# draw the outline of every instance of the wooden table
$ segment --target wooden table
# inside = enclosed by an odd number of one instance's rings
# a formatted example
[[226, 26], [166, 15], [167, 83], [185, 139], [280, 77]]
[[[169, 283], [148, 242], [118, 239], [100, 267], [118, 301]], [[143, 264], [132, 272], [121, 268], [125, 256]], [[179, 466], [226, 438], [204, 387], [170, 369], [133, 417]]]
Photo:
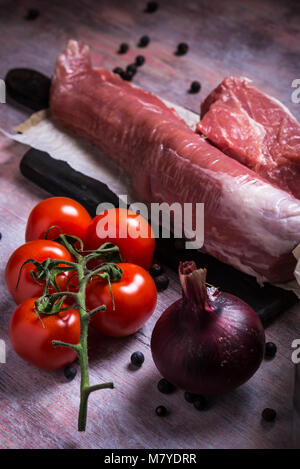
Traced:
[[[154, 323], [167, 305], [181, 294], [175, 274], [170, 271], [171, 287], [159, 296], [157, 308], [152, 318], [136, 336], [120, 340], [100, 339], [94, 334], [90, 335], [91, 382], [113, 379], [116, 388], [95, 393], [90, 399], [88, 428], [85, 434], [77, 434], [76, 422], [79, 399], [79, 374], [72, 383], [67, 383], [61, 371], [51, 372], [41, 371], [22, 361], [11, 348], [7, 335], [9, 321], [14, 305], [4, 285], [4, 268], [9, 255], [23, 241], [26, 218], [31, 208], [47, 195], [21, 176], [17, 167], [26, 148], [0, 136], [0, 230], [3, 238], [0, 243], [1, 275], [0, 298], [0, 337], [7, 343], [7, 363], [0, 366], [0, 448], [286, 448], [291, 446], [292, 377], [291, 341], [300, 337], [299, 306], [285, 313], [267, 329], [267, 339], [277, 343], [278, 353], [274, 360], [264, 362], [255, 376], [245, 385], [231, 394], [215, 399], [211, 410], [198, 412], [185, 402], [181, 390], [170, 396], [161, 395], [156, 388], [159, 375], [151, 359], [149, 340]], [[164, 97], [197, 112], [201, 101], [224, 76], [233, 74], [250, 76], [260, 88], [282, 100], [299, 119], [300, 105], [291, 104], [291, 81], [299, 75], [300, 6], [296, 1], [217, 1], [213, 0], [191, 1], [161, 1], [159, 10], [153, 14], [143, 13], [144, 2], [133, 0], [125, 2], [115, 0], [99, 1], [0, 1], [0, 18], [1, 46], [0, 79], [4, 77], [9, 68], [27, 66], [51, 75], [57, 54], [71, 37], [79, 38], [91, 45], [96, 64], [108, 68], [131, 63], [136, 55], [143, 53], [147, 62], [135, 78], [135, 83]], [[9, 129], [29, 115], [24, 109], [12, 107], [8, 104], [0, 104], [0, 126]], [[146, 356], [144, 367], [133, 372], [128, 365], [131, 353], [140, 349]], [[279, 419], [273, 424], [261, 423], [261, 410], [267, 406], [277, 409]], [[202, 91], [198, 96], [186, 93], [191, 81], [196, 79], [202, 82]], [[180, 41], [188, 42], [190, 49], [186, 56], [176, 57], [173, 53]], [[37, 6], [42, 14], [34, 21], [25, 21], [26, 9]], [[139, 37], [147, 33], [153, 41], [145, 50], [136, 47]], [[158, 418], [153, 410], [161, 403], [171, 411], [167, 418]], [[131, 48], [127, 55], [115, 54], [121, 41], [129, 42]]]

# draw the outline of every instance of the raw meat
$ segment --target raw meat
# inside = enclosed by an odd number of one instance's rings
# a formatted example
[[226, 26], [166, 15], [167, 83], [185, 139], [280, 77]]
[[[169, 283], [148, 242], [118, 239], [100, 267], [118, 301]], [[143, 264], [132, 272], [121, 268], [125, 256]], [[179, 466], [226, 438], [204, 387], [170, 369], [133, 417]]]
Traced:
[[205, 202], [205, 250], [219, 259], [263, 280], [267, 279], [273, 282], [283, 282], [292, 278], [295, 261], [291, 251], [300, 242], [300, 202], [287, 193], [273, 186], [250, 170], [212, 146], [194, 132], [179, 118], [177, 114], [151, 93], [135, 88], [111, 72], [92, 68], [89, 48], [76, 41], [70, 41], [65, 51], [59, 55], [51, 88], [51, 110], [54, 117], [66, 127], [96, 144], [106, 155], [114, 160], [129, 174], [138, 198], [145, 202], [190, 203]]
[[201, 121], [197, 126], [198, 131], [205, 135], [213, 144], [225, 153], [239, 161], [282, 189], [287, 190], [300, 200], [300, 125], [285, 106], [275, 99], [263, 93], [250, 84], [250, 79], [230, 77], [224, 80], [204, 101], [201, 108]]

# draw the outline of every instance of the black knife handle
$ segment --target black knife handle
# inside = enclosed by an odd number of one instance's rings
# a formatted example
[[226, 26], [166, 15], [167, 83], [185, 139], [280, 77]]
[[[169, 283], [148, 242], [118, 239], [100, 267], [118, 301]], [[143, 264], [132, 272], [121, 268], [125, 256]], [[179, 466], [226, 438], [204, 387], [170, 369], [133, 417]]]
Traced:
[[108, 202], [118, 207], [119, 203], [119, 197], [111, 191], [106, 184], [85, 175], [75, 170], [65, 161], [53, 159], [48, 153], [34, 149], [30, 149], [24, 156], [21, 161], [20, 166], [21, 173], [27, 178], [53, 195], [70, 197], [76, 200], [84, 206], [89, 212], [91, 216], [95, 216], [97, 207], [99, 203]]
[[37, 111], [48, 108], [49, 106], [49, 99], [51, 83], [51, 79], [39, 72], [31, 69], [21, 68], [16, 68], [9, 71], [6, 76], [5, 79], [6, 88], [8, 96], [18, 103], [32, 110]]

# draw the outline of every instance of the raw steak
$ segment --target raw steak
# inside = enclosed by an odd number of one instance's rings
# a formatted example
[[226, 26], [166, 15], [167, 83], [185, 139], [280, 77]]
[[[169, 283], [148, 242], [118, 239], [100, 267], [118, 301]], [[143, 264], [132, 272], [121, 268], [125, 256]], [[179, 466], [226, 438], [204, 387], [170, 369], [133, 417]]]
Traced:
[[149, 92], [135, 88], [111, 72], [92, 68], [89, 48], [76, 41], [70, 41], [65, 51], [59, 55], [51, 88], [51, 108], [53, 116], [66, 127], [96, 144], [106, 155], [114, 160], [130, 175], [133, 186], [140, 200], [147, 202], [187, 203], [205, 202], [205, 250], [219, 259], [259, 278], [275, 282], [283, 282], [292, 278], [295, 260], [291, 252], [300, 240], [300, 202], [287, 193], [273, 186], [249, 169], [212, 146], [194, 132], [170, 109], [159, 99]]
[[300, 125], [286, 107], [277, 100], [263, 93], [251, 85], [247, 78], [237, 78], [231, 77], [226, 79], [206, 98], [201, 107], [201, 121], [197, 126], [198, 131], [205, 135], [213, 144], [225, 153], [239, 161], [281, 188], [288, 191], [300, 200]]

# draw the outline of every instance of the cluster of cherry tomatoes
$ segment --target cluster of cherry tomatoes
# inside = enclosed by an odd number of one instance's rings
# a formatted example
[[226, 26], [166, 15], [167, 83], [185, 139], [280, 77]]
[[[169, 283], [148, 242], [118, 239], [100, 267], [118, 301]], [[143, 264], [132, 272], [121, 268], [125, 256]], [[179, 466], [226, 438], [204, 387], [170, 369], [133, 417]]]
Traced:
[[[78, 343], [80, 338], [80, 321], [79, 314], [75, 307], [52, 315], [42, 315], [42, 323], [35, 311], [35, 301], [43, 295], [45, 281], [37, 282], [31, 272], [36, 270], [34, 263], [30, 262], [21, 267], [29, 258], [40, 263], [48, 259], [62, 260], [61, 265], [65, 262], [75, 262], [72, 254], [62, 245], [54, 240], [62, 233], [80, 238], [84, 244], [84, 251], [97, 250], [105, 241], [118, 245], [122, 259], [123, 279], [111, 284], [114, 306], [108, 283], [100, 278], [92, 278], [86, 289], [86, 307], [90, 311], [104, 304], [107, 308], [92, 316], [91, 325], [102, 334], [114, 337], [126, 336], [135, 333], [152, 314], [156, 306], [157, 292], [153, 279], [147, 271], [151, 265], [154, 253], [155, 241], [150, 225], [142, 216], [125, 209], [113, 209], [100, 214], [92, 219], [84, 207], [74, 200], [63, 197], [53, 197], [43, 201], [34, 207], [28, 219], [25, 238], [26, 242], [11, 255], [6, 267], [6, 281], [8, 289], [18, 306], [12, 315], [9, 331], [11, 342], [16, 352], [25, 360], [43, 369], [55, 369], [67, 365], [76, 358], [76, 353], [71, 349], [60, 347], [53, 348], [52, 341], [57, 340], [74, 344]], [[71, 271], [58, 274], [56, 278], [57, 285], [61, 291], [76, 291], [76, 279]], [[115, 223], [114, 232], [99, 233], [99, 222], [105, 216], [106, 222], [111, 216]], [[130, 225], [140, 228], [141, 234], [146, 232], [150, 235], [130, 237]], [[72, 305], [72, 296], [65, 299], [67, 305]], [[124, 230], [129, 235], [124, 237]]]

